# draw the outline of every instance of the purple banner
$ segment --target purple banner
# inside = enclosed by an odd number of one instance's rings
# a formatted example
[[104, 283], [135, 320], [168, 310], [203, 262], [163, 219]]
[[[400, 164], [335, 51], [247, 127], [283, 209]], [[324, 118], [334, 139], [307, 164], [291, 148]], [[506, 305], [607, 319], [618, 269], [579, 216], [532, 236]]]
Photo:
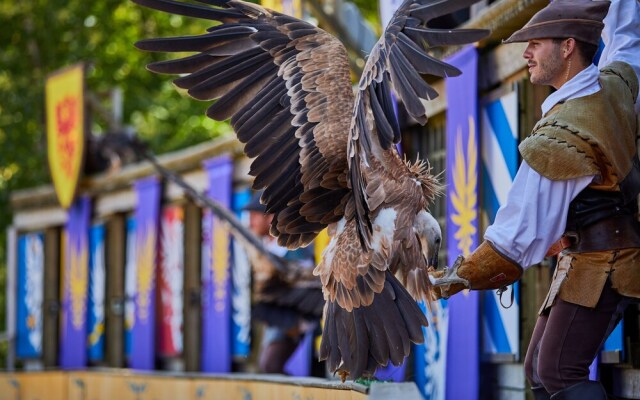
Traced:
[[[228, 231], [208, 211], [203, 217], [202, 284], [203, 288], [202, 317], [202, 328], [201, 369], [205, 372], [227, 373], [231, 371], [231, 351], [232, 337], [231, 314], [232, 308], [230, 296], [231, 292], [230, 261], [230, 239]], [[204, 167], [207, 172], [209, 180], [208, 196], [230, 209], [232, 193], [232, 159], [228, 156], [221, 156], [204, 162]]]
[[[477, 120], [477, 50], [470, 45], [453, 56], [446, 61], [462, 70], [462, 76], [446, 79], [447, 104], [446, 177], [447, 219], [446, 223], [447, 239], [448, 263], [451, 267], [459, 255], [467, 256], [477, 247], [478, 239], [479, 154]], [[449, 299], [449, 321], [447, 346], [446, 385], [446, 399], [456, 400], [461, 399], [470, 400], [477, 399], [479, 395], [479, 297], [478, 291], [465, 291]], [[464, 377], [464, 384], [460, 384], [460, 377]]]
[[89, 228], [91, 203], [89, 198], [85, 196], [76, 200], [70, 208], [66, 227], [67, 239], [65, 245], [63, 263], [63, 285], [61, 319], [60, 352], [60, 366], [64, 369], [72, 369], [85, 367], [87, 363], [87, 311], [89, 240]]
[[406, 380], [405, 377], [406, 372], [407, 358], [398, 366], [394, 366], [390, 361], [386, 367], [378, 367], [374, 375], [376, 379], [383, 381], [403, 382]]
[[294, 352], [287, 361], [284, 367], [285, 372], [290, 376], [305, 377], [310, 376], [311, 370], [312, 344], [313, 346], [314, 333], [312, 329], [311, 331], [307, 332]]
[[132, 329], [130, 363], [131, 368], [143, 370], [153, 370], [155, 363], [155, 283], [158, 234], [161, 191], [161, 185], [157, 177], [149, 177], [138, 180], [135, 184], [135, 190], [137, 194], [137, 204], [135, 212], [136, 230], [136, 281], [134, 299], [134, 323]]

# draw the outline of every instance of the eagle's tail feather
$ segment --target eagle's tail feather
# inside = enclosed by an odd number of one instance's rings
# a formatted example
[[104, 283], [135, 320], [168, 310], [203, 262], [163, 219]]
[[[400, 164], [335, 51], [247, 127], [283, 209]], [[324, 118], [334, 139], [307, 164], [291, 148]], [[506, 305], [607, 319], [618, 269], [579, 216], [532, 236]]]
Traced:
[[373, 376], [377, 366], [386, 366], [390, 360], [395, 365], [400, 365], [409, 354], [411, 343], [422, 343], [424, 339], [422, 327], [428, 324], [424, 314], [406, 290], [391, 273], [387, 270], [383, 292], [375, 294], [371, 305], [354, 308], [351, 312], [342, 308], [335, 302], [328, 300], [325, 309], [325, 320], [320, 351], [320, 360], [327, 360], [329, 369], [334, 372], [339, 371], [344, 379], [348, 373], [353, 379]]

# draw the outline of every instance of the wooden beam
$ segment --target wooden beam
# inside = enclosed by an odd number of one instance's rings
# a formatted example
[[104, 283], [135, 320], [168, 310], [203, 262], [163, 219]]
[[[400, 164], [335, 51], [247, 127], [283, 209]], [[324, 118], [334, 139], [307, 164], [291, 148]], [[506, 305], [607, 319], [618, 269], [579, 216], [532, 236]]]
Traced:
[[[206, 171], [201, 169], [183, 175], [181, 176], [184, 181], [198, 192], [202, 193], [204, 191], [209, 187], [209, 179]], [[163, 199], [168, 202], [184, 199], [184, 190], [173, 182], [167, 181], [164, 187], [164, 192]]]
[[526, 44], [522, 43], [500, 45], [488, 53], [484, 54], [480, 57], [478, 68], [478, 90], [484, 91], [496, 86], [521, 72], [526, 69], [527, 64], [526, 60], [522, 57]]
[[13, 219], [13, 226], [19, 231], [30, 231], [41, 230], [53, 226], [60, 226], [66, 223], [68, 216], [66, 210], [56, 206], [52, 207], [47, 207], [25, 210], [16, 210]]
[[507, 38], [514, 32], [524, 26], [534, 14], [550, 3], [547, 0], [500, 0], [479, 12], [476, 16], [460, 26], [460, 28], [471, 29], [487, 29], [491, 30], [490, 36], [482, 41], [480, 45], [485, 45], [488, 43], [495, 43]]
[[95, 198], [94, 212], [97, 218], [101, 218], [108, 217], [117, 213], [128, 212], [134, 209], [134, 208], [137, 203], [137, 196], [133, 188], [125, 190], [120, 190], [113, 192], [104, 194]]
[[59, 349], [58, 342], [59, 314], [61, 311], [60, 275], [61, 267], [61, 246], [65, 244], [61, 239], [61, 234], [60, 229], [56, 227], [45, 229], [44, 238], [45, 253], [44, 256], [44, 275], [43, 304], [42, 359], [44, 367], [56, 367], [58, 363], [58, 353]]
[[106, 364], [110, 367], [120, 368], [125, 367], [124, 352], [124, 314], [125, 298], [124, 281], [126, 233], [126, 219], [124, 214], [117, 214], [111, 216], [106, 222], [106, 243], [105, 262], [107, 274], [105, 308], [105, 345]]
[[[158, 156], [158, 160], [162, 166], [178, 173], [201, 168], [202, 160], [224, 154], [229, 154], [235, 158], [242, 156], [242, 145], [235, 136], [231, 135], [184, 149]], [[129, 188], [132, 182], [140, 178], [154, 175], [155, 171], [152, 165], [147, 161], [129, 165], [118, 171], [83, 178], [77, 191], [94, 197], [106, 193]], [[40, 187], [13, 192], [10, 199], [12, 208], [17, 211], [42, 207], [57, 206], [58, 202], [52, 184]]]
[[184, 266], [183, 337], [183, 346], [185, 371], [190, 372], [200, 371], [201, 325], [202, 312], [201, 307], [201, 261], [202, 239], [202, 214], [201, 209], [191, 202], [186, 202], [184, 208]]
[[[478, 70], [478, 90], [481, 92], [489, 90], [501, 84], [526, 71], [526, 61], [522, 56], [525, 45], [520, 43], [513, 44], [501, 45], [489, 52], [480, 55]], [[431, 86], [440, 94], [437, 98], [427, 101], [423, 101], [426, 111], [427, 117], [432, 117], [446, 110], [447, 108], [447, 96], [444, 78], [431, 83]]]

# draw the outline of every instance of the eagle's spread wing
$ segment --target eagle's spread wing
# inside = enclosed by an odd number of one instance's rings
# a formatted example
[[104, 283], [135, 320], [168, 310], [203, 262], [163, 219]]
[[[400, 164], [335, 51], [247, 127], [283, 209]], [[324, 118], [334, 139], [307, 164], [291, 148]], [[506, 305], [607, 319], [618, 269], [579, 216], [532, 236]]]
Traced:
[[488, 32], [475, 30], [437, 30], [425, 26], [430, 19], [470, 5], [476, 0], [407, 0], [401, 5], [369, 57], [354, 100], [346, 51], [338, 40], [315, 26], [240, 0], [199, 0], [214, 8], [166, 0], [132, 0], [141, 5], [173, 13], [221, 22], [200, 36], [143, 40], [136, 45], [141, 49], [155, 51], [194, 51], [195, 55], [148, 65], [151, 71], [184, 75], [174, 81], [197, 99], [216, 100], [206, 114], [217, 121], [229, 118], [249, 157], [255, 157], [250, 173], [255, 176], [254, 189], [266, 188], [262, 200], [275, 215], [270, 232], [289, 248], [307, 245], [327, 224], [333, 239], [314, 273], [320, 276], [326, 301], [321, 358], [327, 359], [330, 369], [355, 378], [373, 373], [378, 365], [399, 364], [409, 353], [411, 342], [423, 342], [422, 327], [428, 322], [412, 298], [429, 298], [429, 283], [426, 270], [439, 246], [439, 226], [426, 210], [439, 186], [424, 164], [403, 163], [394, 146], [401, 138], [394, 106], [393, 91], [413, 118], [425, 124], [425, 111], [420, 99], [430, 99], [438, 95], [424, 80], [422, 75], [456, 76], [459, 70], [430, 56], [426, 51], [436, 46], [476, 42]]
[[209, 7], [166, 0], [133, 0], [138, 4], [163, 11], [221, 22], [200, 36], [150, 39], [138, 42], [136, 46], [143, 50], [173, 52], [191, 51], [197, 54], [183, 58], [150, 64], [148, 68], [157, 73], [186, 74], [174, 81], [177, 86], [186, 89], [192, 97], [202, 100], [217, 100], [207, 111], [207, 116], [217, 120], [231, 119], [231, 123], [248, 157], [256, 157], [251, 166], [250, 174], [255, 176], [254, 189], [265, 189], [262, 200], [267, 206], [267, 211], [275, 214], [271, 231], [281, 245], [292, 248], [307, 245], [326, 226], [342, 217], [348, 191], [346, 176], [346, 143], [353, 98], [348, 60], [345, 48], [337, 39], [312, 25], [289, 16], [270, 11], [257, 5], [240, 1], [209, 0], [201, 2], [220, 7]]
[[[419, 122], [426, 123], [425, 110], [421, 99], [430, 100], [438, 95], [423, 79], [424, 74], [444, 77], [460, 75], [458, 69], [430, 56], [427, 51], [433, 47], [475, 42], [489, 34], [484, 30], [439, 30], [426, 27], [428, 21], [470, 5], [476, 0], [415, 0], [403, 2], [368, 58], [356, 95], [348, 141], [349, 180], [352, 197], [346, 212], [344, 224], [337, 224], [338, 231], [323, 260], [316, 269], [322, 280], [327, 300], [321, 357], [327, 359], [331, 370], [339, 369], [355, 377], [372, 374], [378, 365], [386, 365], [388, 360], [397, 365], [409, 354], [410, 342], [423, 342], [421, 326], [428, 322], [408, 293], [415, 299], [430, 299], [430, 284], [428, 270], [437, 254], [440, 232], [436, 222], [425, 210], [440, 188], [426, 164], [412, 165], [401, 160], [395, 146], [401, 140], [391, 89], [412, 117]], [[437, 236], [436, 245], [430, 241]]]
[[487, 30], [465, 29], [446, 30], [429, 28], [425, 25], [433, 19], [473, 4], [478, 0], [415, 0], [404, 2], [396, 12], [381, 37], [372, 50], [360, 80], [349, 138], [350, 179], [354, 193], [359, 232], [364, 242], [370, 242], [371, 226], [371, 207], [367, 206], [366, 182], [362, 179], [361, 165], [368, 165], [371, 158], [379, 159], [386, 172], [392, 170], [390, 163], [397, 163], [397, 157], [389, 157], [384, 153], [400, 140], [400, 133], [391, 93], [392, 89], [410, 115], [423, 125], [427, 122], [426, 112], [421, 99], [430, 100], [439, 95], [422, 77], [429, 75], [440, 77], [454, 77], [461, 73], [458, 69], [429, 55], [428, 51], [436, 46], [472, 43], [488, 35]]

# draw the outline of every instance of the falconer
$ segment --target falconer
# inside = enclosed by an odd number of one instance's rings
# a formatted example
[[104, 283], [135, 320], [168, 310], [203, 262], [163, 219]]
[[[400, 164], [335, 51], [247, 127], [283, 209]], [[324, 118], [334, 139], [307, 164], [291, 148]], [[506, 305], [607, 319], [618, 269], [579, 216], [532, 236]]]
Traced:
[[[507, 39], [504, 43], [527, 42], [525, 54], [532, 84], [552, 86], [556, 90], [542, 104], [542, 118], [518, 148], [523, 159], [506, 202], [498, 212], [494, 224], [488, 228], [480, 246], [465, 259], [460, 257], [451, 269], [434, 273], [437, 297], [447, 298], [465, 288], [478, 290], [501, 288], [519, 279], [524, 268], [541, 262], [546, 255], [559, 255], [550, 289], [541, 309], [525, 359], [525, 371], [536, 399], [606, 399], [606, 392], [599, 382], [589, 381], [589, 367], [604, 341], [620, 319], [627, 303], [640, 297], [640, 225], [638, 221], [638, 194], [640, 190], [640, 166], [636, 144], [638, 129], [638, 77], [640, 73], [640, 3], [635, 0], [593, 1], [589, 0], [555, 0], [532, 17], [526, 25]], [[602, 36], [605, 46], [597, 68], [593, 63]]]

